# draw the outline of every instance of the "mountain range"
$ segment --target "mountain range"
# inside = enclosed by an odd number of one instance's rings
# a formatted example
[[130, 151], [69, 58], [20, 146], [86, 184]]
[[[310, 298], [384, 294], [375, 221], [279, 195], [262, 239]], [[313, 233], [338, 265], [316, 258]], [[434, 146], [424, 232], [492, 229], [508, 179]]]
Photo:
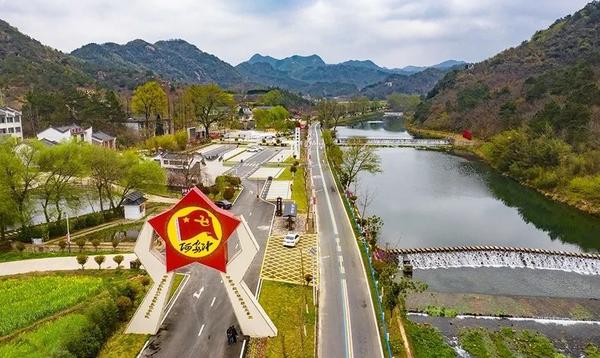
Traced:
[[[461, 61], [451, 60], [429, 67], [421, 67], [411, 66], [401, 69], [390, 69], [379, 66], [369, 60], [351, 60], [336, 64], [326, 64], [318, 55], [302, 56], [296, 55], [281, 59], [255, 54], [248, 61], [240, 63], [235, 67], [247, 82], [259, 83], [322, 96], [334, 96], [352, 93], [361, 93], [367, 86], [374, 86], [362, 94], [377, 98], [381, 98], [390, 87], [385, 83], [403, 83], [393, 88], [401, 89], [407, 93], [427, 93], [444, 74], [453, 68], [464, 66], [465, 62]], [[426, 69], [435, 70], [423, 74]], [[378, 89], [386, 89], [384, 92]]]
[[159, 79], [173, 84], [200, 83], [216, 83], [230, 90], [266, 89], [276, 87], [314, 96], [350, 96], [363, 94], [375, 98], [383, 98], [392, 91], [426, 94], [446, 72], [453, 68], [464, 66], [464, 62], [451, 60], [429, 67], [410, 66], [399, 69], [390, 69], [380, 66], [369, 60], [351, 60], [335, 64], [328, 64], [318, 55], [305, 56], [295, 55], [281, 59], [255, 54], [249, 60], [233, 66], [213, 55], [202, 51], [195, 46], [183, 40], [169, 40], [152, 43], [137, 39], [121, 45], [115, 43], [87, 44], [67, 54], [51, 48], [24, 34], [0, 19], [0, 77], [1, 89], [10, 102], [22, 102], [23, 95], [31, 88], [60, 90], [65, 88], [102, 86], [120, 90], [129, 90], [150, 79]]

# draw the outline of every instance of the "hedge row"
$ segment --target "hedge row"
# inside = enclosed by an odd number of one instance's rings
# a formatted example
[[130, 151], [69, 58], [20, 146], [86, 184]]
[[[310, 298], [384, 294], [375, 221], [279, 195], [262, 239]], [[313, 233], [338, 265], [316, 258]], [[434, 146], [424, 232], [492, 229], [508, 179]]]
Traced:
[[[48, 224], [43, 224], [22, 228], [16, 238], [16, 240], [29, 243], [32, 238], [39, 238], [50, 239], [64, 236], [67, 234], [66, 219], [63, 219], [57, 222]], [[123, 217], [123, 207], [112, 210], [108, 210], [101, 212], [86, 214], [69, 220], [70, 230], [74, 231], [97, 226]]]

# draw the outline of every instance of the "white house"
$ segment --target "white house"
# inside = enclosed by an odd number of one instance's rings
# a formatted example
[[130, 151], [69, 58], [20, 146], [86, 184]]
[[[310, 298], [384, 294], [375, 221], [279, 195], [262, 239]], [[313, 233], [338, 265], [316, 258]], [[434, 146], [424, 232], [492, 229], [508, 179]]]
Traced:
[[22, 122], [21, 118], [23, 113], [8, 107], [0, 107], [0, 136], [5, 135], [9, 135], [17, 137], [23, 139], [22, 128]]
[[125, 198], [123, 203], [124, 211], [124, 218], [128, 220], [138, 220], [144, 217], [146, 213], [145, 210], [145, 205], [146, 199], [142, 193], [138, 191], [135, 191], [128, 194]]
[[92, 127], [84, 129], [77, 125], [72, 124], [67, 126], [55, 127], [50, 127], [44, 130], [37, 135], [37, 140], [43, 140], [47, 142], [59, 143], [65, 141], [74, 140], [78, 142], [83, 142], [92, 143]]
[[192, 154], [171, 153], [165, 152], [154, 157], [153, 160], [159, 163], [161, 167], [166, 169], [185, 170], [194, 167], [195, 165], [199, 165], [202, 161], [202, 156], [196, 153]]
[[92, 127], [85, 129], [75, 124], [58, 127], [50, 127], [44, 130], [37, 135], [37, 139], [48, 145], [52, 145], [71, 140], [78, 142], [84, 142], [109, 148], [114, 149], [116, 148], [116, 138], [100, 131], [96, 132], [93, 131]]

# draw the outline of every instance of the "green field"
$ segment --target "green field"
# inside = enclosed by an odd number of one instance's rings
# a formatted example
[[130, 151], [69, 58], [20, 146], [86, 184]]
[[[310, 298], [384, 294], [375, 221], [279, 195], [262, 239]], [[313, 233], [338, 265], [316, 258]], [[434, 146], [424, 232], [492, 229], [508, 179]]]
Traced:
[[5, 344], [0, 344], [0, 357], [7, 358], [19, 358], [23, 357], [34, 358], [46, 358], [56, 354], [60, 349], [68, 338], [87, 322], [86, 316], [80, 314], [74, 313], [66, 315], [55, 320], [44, 323], [34, 330], [22, 334]]
[[[315, 357], [315, 327], [316, 317], [315, 306], [313, 305], [312, 288], [307, 286], [264, 280], [261, 290], [259, 301], [279, 331], [277, 337], [268, 339], [266, 346], [266, 357]], [[305, 311], [308, 306], [308, 313]]]
[[103, 278], [87, 276], [39, 276], [38, 275], [4, 279], [0, 280], [0, 336], [8, 335], [14, 330], [28, 326], [36, 321], [79, 303], [89, 297], [98, 293], [103, 284]]
[[[132, 336], [122, 334], [128, 321], [148, 288], [142, 284], [147, 281], [142, 272], [133, 270], [90, 270], [85, 272], [79, 271], [20, 275], [0, 280], [0, 326], [5, 332], [0, 337], [0, 357], [56, 357], [95, 356], [103, 345], [111, 344], [106, 350], [115, 358], [114, 351], [120, 358], [125, 351], [131, 352], [131, 357], [135, 357], [147, 337], [142, 335]], [[82, 349], [76, 355], [74, 349]]]

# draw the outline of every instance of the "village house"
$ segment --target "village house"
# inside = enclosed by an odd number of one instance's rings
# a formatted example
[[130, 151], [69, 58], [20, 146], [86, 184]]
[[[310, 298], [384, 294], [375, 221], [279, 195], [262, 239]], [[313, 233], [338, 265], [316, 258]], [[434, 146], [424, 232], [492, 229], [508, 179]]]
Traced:
[[49, 127], [38, 134], [37, 139], [48, 145], [53, 145], [67, 141], [84, 142], [112, 149], [116, 149], [116, 138], [100, 131], [96, 132], [93, 131], [92, 127], [85, 129], [75, 124], [56, 127]]
[[22, 128], [22, 122], [21, 118], [23, 113], [8, 107], [0, 107], [0, 136], [5, 135], [9, 135], [23, 139]]

